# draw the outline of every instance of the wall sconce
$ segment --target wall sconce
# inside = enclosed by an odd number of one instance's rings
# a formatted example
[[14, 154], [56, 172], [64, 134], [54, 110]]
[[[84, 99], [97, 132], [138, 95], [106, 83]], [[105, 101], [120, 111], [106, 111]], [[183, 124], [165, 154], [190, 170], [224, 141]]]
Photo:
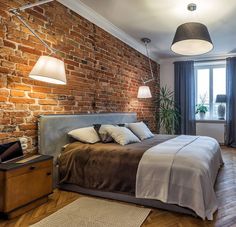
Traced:
[[152, 97], [151, 92], [149, 86], [143, 85], [144, 86], [140, 86], [138, 92], [137, 98], [151, 98]]
[[37, 80], [55, 84], [66, 84], [66, 78], [65, 71], [64, 62], [56, 58], [49, 56], [41, 56], [33, 68], [29, 75], [29, 77], [34, 79]]
[[[41, 81], [56, 84], [66, 84], [66, 78], [64, 62], [54, 57], [50, 56], [41, 56], [33, 68], [28, 77]], [[49, 46], [27, 23], [22, 17], [20, 14], [21, 11], [30, 8], [50, 2], [54, 1], [52, 0], [44, 0], [31, 4], [27, 4], [21, 7], [15, 9], [11, 9], [10, 12], [14, 14], [31, 32], [45, 47], [51, 51], [51, 54], [55, 54], [57, 51]]]
[[149, 64], [151, 75], [152, 78], [146, 81], [145, 81], [142, 79], [144, 85], [140, 86], [138, 90], [138, 93], [137, 98], [150, 98], [152, 97], [151, 92], [149, 86], [146, 85], [146, 83], [147, 83], [154, 80], [153, 72], [152, 70], [151, 61], [149, 56], [148, 45], [151, 41], [149, 38], [142, 38], [141, 41], [145, 44], [147, 56], [148, 58]]

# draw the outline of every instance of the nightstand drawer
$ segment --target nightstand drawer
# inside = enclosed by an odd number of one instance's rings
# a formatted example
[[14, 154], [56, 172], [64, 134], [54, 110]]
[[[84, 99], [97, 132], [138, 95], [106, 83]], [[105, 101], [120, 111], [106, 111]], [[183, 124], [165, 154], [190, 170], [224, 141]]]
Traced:
[[24, 205], [41, 197], [50, 194], [52, 191], [52, 161], [36, 163], [31, 166], [27, 166], [17, 170], [9, 172], [9, 174], [6, 180], [6, 192], [5, 199], [7, 202], [4, 208], [4, 212], [8, 212], [14, 210], [14, 209]]
[[34, 163], [30, 165], [27, 165], [23, 167], [9, 171], [6, 174], [6, 178], [14, 177], [19, 176], [25, 174], [27, 174], [33, 171], [49, 167], [53, 166], [52, 165], [52, 160], [48, 160], [46, 161]]

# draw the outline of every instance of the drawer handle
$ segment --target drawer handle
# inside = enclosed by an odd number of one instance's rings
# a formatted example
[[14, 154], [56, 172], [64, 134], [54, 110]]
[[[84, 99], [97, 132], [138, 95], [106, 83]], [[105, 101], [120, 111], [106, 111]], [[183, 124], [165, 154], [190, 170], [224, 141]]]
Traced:
[[33, 166], [29, 166], [31, 167], [28, 169], [33, 170], [37, 167]]
[[47, 172], [46, 175], [49, 176], [51, 175], [51, 172]]

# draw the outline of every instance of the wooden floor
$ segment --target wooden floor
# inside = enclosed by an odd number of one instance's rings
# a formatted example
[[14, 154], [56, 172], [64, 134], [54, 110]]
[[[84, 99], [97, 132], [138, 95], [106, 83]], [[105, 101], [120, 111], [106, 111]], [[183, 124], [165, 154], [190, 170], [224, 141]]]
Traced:
[[[201, 219], [192, 217], [187, 215], [179, 214], [156, 209], [152, 211], [152, 212], [142, 226], [149, 227], [191, 227], [195, 226], [198, 227], [205, 226], [210, 227], [214, 226], [225, 227], [231, 227], [236, 226], [236, 149], [233, 149], [222, 147], [223, 158], [225, 163], [224, 167], [220, 170], [216, 185], [216, 192], [219, 204], [219, 208], [214, 217], [214, 221], [202, 221]], [[74, 193], [56, 190], [50, 197], [49, 202], [23, 215], [18, 218], [8, 221], [0, 220], [0, 227], [8, 227], [17, 226], [21, 227], [28, 226], [38, 221], [51, 214], [57, 210], [70, 203], [81, 196], [80, 194]]]

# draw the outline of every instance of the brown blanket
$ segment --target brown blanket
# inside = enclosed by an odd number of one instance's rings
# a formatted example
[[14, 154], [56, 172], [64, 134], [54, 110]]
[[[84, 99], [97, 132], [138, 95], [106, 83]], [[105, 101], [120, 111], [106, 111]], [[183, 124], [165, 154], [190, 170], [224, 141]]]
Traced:
[[78, 142], [75, 142], [67, 146], [65, 150], [61, 154], [58, 160], [59, 164], [60, 183], [71, 183], [86, 188], [114, 192], [121, 192], [134, 195], [135, 191], [136, 175], [139, 162], [144, 152], [153, 146], [175, 137], [176, 136], [162, 135], [155, 135], [154, 137], [143, 141], [140, 143], [131, 144], [124, 146], [114, 143], [106, 143], [86, 144]]

